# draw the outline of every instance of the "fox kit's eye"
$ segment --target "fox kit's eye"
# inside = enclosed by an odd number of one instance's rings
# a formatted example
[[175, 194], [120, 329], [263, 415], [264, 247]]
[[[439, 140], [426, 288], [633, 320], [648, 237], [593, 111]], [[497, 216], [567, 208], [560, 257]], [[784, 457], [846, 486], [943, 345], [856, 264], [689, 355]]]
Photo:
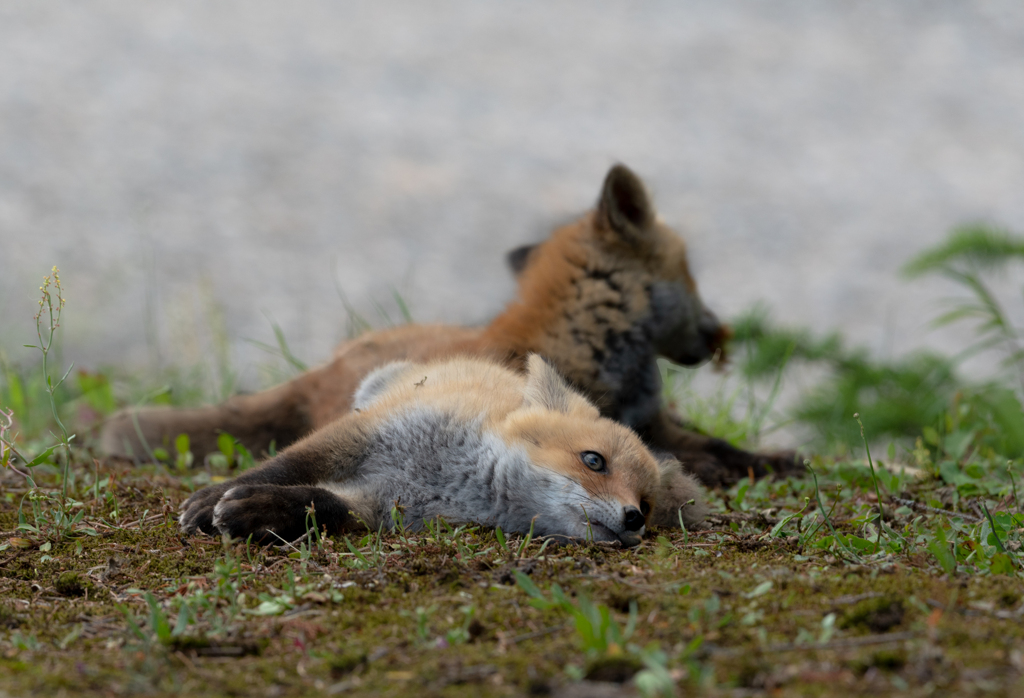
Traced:
[[586, 466], [592, 470], [598, 472], [602, 472], [606, 470], [606, 462], [604, 457], [599, 453], [591, 451], [585, 451], [580, 454], [581, 459]]
[[649, 503], [645, 500], [641, 500], [640, 505], [640, 511], [642, 515], [646, 518], [650, 511], [651, 507]]

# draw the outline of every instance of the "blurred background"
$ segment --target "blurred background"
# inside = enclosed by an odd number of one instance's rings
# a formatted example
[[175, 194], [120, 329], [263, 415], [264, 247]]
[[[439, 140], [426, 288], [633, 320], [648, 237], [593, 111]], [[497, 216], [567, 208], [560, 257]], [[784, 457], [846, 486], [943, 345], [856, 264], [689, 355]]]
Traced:
[[593, 205], [607, 167], [620, 160], [644, 176], [662, 216], [688, 238], [701, 291], [708, 305], [728, 319], [761, 302], [779, 323], [842, 333], [880, 356], [899, 356], [924, 345], [952, 353], [970, 341], [957, 327], [930, 330], [937, 298], [951, 288], [942, 279], [902, 280], [900, 266], [961, 223], [981, 220], [1024, 231], [1024, 6], [1019, 2], [775, 3], [666, 0], [638, 3], [305, 2], [137, 0], [87, 3], [8, 2], [0, 8], [0, 347], [12, 362], [30, 353], [39, 283], [53, 264], [60, 267], [68, 301], [61, 344], [65, 363], [132, 371], [202, 362], [218, 351], [232, 364], [235, 387], [260, 386], [261, 343], [277, 346], [271, 322], [278, 324], [295, 357], [318, 364], [350, 328], [346, 305], [376, 327], [402, 320], [399, 294], [415, 320], [481, 324], [499, 311], [514, 291], [502, 255]]

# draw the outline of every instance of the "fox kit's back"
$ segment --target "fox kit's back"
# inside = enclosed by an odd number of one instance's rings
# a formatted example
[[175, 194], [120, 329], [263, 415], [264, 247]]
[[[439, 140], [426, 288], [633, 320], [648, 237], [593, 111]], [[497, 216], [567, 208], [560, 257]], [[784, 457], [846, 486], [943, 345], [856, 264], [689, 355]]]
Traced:
[[408, 362], [395, 362], [375, 371], [364, 379], [354, 398], [354, 409], [380, 416], [413, 405], [429, 405], [471, 421], [483, 416], [485, 422], [500, 419], [522, 405], [526, 378], [494, 363], [476, 359], [460, 358], [443, 362], [416, 364]]

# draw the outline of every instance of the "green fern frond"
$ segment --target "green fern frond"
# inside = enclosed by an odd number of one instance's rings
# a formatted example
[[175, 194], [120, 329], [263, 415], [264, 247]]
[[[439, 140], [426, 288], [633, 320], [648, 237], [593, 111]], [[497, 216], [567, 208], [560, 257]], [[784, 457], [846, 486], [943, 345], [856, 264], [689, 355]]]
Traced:
[[976, 269], [993, 269], [1015, 259], [1024, 261], [1024, 238], [1003, 229], [981, 224], [960, 226], [954, 230], [943, 244], [923, 252], [903, 267], [903, 274], [911, 278], [936, 271], [943, 272], [958, 264], [966, 264]]

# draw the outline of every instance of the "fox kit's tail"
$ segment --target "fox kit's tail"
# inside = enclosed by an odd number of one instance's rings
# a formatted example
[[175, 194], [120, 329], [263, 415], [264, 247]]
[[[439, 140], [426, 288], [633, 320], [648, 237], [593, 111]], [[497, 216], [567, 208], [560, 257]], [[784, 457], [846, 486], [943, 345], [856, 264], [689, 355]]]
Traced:
[[681, 524], [687, 528], [703, 522], [708, 513], [708, 509], [702, 488], [696, 478], [684, 471], [681, 463], [674, 457], [668, 454], [659, 455], [660, 484], [655, 507], [650, 516], [650, 523], [656, 526], [678, 528]]

